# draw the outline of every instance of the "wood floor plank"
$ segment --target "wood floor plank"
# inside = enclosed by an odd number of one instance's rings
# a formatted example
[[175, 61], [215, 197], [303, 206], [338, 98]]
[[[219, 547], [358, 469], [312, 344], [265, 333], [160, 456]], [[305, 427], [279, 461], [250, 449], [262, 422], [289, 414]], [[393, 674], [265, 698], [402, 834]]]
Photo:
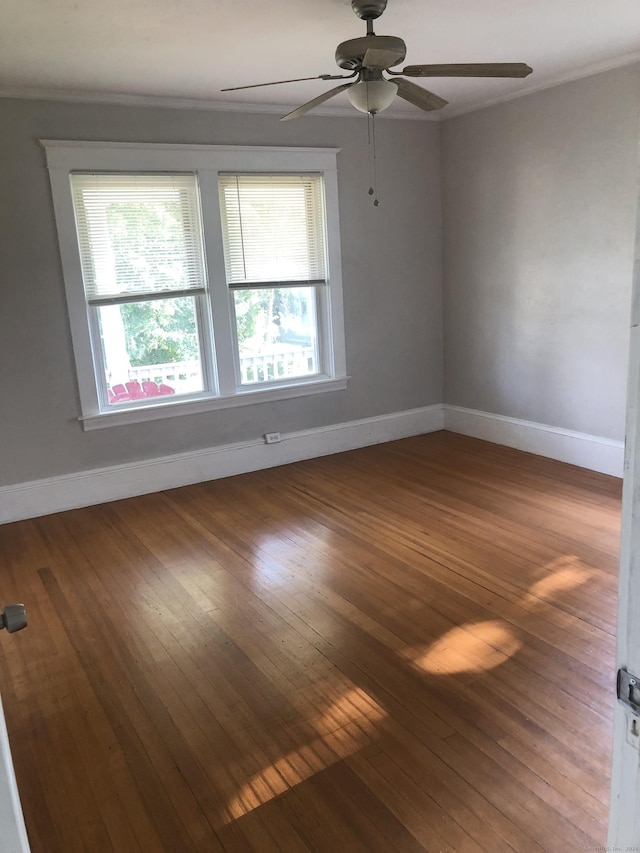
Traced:
[[5, 602], [24, 599], [30, 619], [27, 631], [0, 638], [2, 693], [27, 826], [34, 853], [97, 851], [261, 853], [380, 853], [429, 851], [522, 853], [603, 845], [606, 837], [621, 489], [619, 480], [444, 432], [0, 527], [0, 586]]
[[384, 751], [371, 756], [356, 755], [348, 760], [349, 764], [362, 779], [396, 815], [427, 851], [449, 850], [476, 853], [481, 850], [514, 850], [487, 822], [481, 822], [465, 804], [442, 785], [425, 783], [425, 777], [418, 786]]

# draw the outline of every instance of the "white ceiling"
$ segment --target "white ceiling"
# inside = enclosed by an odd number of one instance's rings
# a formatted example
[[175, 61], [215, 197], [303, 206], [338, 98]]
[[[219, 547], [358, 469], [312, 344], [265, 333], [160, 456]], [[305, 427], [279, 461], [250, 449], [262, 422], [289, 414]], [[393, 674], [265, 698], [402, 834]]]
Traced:
[[[257, 104], [264, 110], [275, 104], [287, 111], [339, 83], [318, 80], [221, 94], [221, 87], [339, 72], [333, 57], [337, 42], [364, 35], [366, 25], [352, 13], [349, 0], [103, 0], [3, 0], [0, 30], [0, 94], [85, 93], [99, 98], [114, 95], [191, 99], [236, 105]], [[528, 62], [535, 70], [526, 80], [482, 79], [417, 80], [451, 102], [443, 116], [640, 58], [640, 1], [632, 0], [390, 0], [385, 14], [375, 23], [375, 33], [400, 36], [407, 42], [406, 64], [453, 62]], [[398, 98], [389, 113], [419, 118], [425, 114]], [[343, 93], [323, 106], [353, 111]]]

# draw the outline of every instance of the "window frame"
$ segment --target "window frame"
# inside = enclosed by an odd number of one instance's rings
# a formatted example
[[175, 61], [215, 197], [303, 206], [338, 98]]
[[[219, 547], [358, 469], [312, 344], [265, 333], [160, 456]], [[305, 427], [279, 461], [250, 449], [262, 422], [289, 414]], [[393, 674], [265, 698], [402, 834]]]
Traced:
[[[86, 430], [327, 392], [347, 388], [337, 178], [337, 148], [299, 148], [41, 140], [49, 171], [78, 383], [81, 413], [79, 419]], [[209, 374], [210, 388], [201, 393], [149, 402], [124, 403], [107, 411], [100, 405], [99, 370], [94, 368], [91, 311], [85, 293], [69, 175], [73, 172], [196, 173], [199, 192], [204, 256], [208, 285], [202, 308], [202, 325], [209, 326], [202, 338], [202, 369]], [[324, 298], [316, 291], [319, 348], [325, 373], [252, 385], [240, 385], [237, 373], [236, 340], [233, 324], [233, 289], [227, 286], [217, 177], [223, 173], [252, 174], [322, 174], [324, 187], [326, 248], [328, 272]]]
[[[154, 399], [142, 399], [119, 403], [114, 409], [109, 406], [107, 383], [103, 363], [106, 354], [102, 340], [100, 314], [101, 307], [182, 298], [192, 298], [200, 353], [200, 369], [203, 386], [202, 391], [182, 394], [176, 399], [183, 401], [216, 394], [215, 350], [211, 336], [211, 325], [208, 315], [209, 296], [202, 224], [200, 213], [200, 200], [197, 176], [194, 172], [184, 173], [180, 176], [187, 175], [191, 180], [192, 198], [199, 220], [197, 228], [200, 243], [198, 257], [203, 276], [202, 287], [132, 294], [125, 292], [118, 295], [107, 294], [103, 301], [98, 294], [92, 296], [87, 293], [83, 283], [96, 386], [99, 414], [149, 407], [160, 401]], [[80, 216], [84, 231], [88, 228], [89, 214], [85, 209]], [[78, 210], [74, 204], [74, 215], [77, 233], [79, 229]], [[70, 180], [72, 199], [77, 192], [73, 180]], [[78, 234], [79, 254], [81, 265], [83, 254], [80, 238]], [[84, 175], [75, 169], [69, 176]], [[146, 172], [151, 178], [156, 177], [159, 173]], [[107, 200], [105, 198], [103, 215], [106, 215]]]
[[[321, 262], [311, 261], [311, 267], [317, 273], [306, 280], [263, 277], [259, 280], [245, 274], [244, 281], [233, 272], [233, 258], [241, 254], [244, 260], [244, 238], [242, 234], [242, 206], [243, 187], [249, 186], [249, 196], [255, 192], [256, 186], [266, 188], [273, 182], [278, 185], [278, 179], [286, 179], [291, 175], [304, 181], [295, 180], [290, 186], [307, 185], [312, 197], [305, 201], [305, 209], [312, 215], [314, 224], [310, 229], [306, 229], [306, 236], [326, 248], [325, 188], [322, 174], [316, 172], [266, 173], [238, 173], [220, 174], [219, 192], [222, 221], [231, 222], [231, 236], [226, 236], [225, 254], [229, 266], [226, 270], [230, 301], [231, 324], [234, 335], [234, 352], [236, 383], [237, 389], [261, 387], [273, 387], [294, 382], [313, 381], [329, 373], [325, 369], [325, 336], [322, 332], [329, 316], [327, 304], [328, 294], [328, 280], [325, 251]], [[259, 383], [242, 383], [241, 359], [237, 328], [236, 293], [243, 292], [269, 291], [296, 288], [313, 289], [313, 309], [316, 326], [316, 347], [317, 373], [279, 379], [264, 380]], [[234, 184], [234, 178], [237, 182], [237, 216], [226, 206], [227, 192]], [[250, 252], [251, 242], [249, 238], [247, 245]]]

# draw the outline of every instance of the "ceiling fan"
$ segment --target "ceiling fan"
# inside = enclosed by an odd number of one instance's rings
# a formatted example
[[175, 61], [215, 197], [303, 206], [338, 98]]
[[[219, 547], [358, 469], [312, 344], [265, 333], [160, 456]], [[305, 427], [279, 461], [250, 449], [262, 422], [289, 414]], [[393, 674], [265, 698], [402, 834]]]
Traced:
[[[227, 88], [221, 91], [232, 91], [316, 79], [328, 80], [347, 79], [355, 81], [336, 86], [282, 117], [282, 121], [296, 118], [345, 90], [352, 105], [362, 112], [374, 115], [389, 107], [396, 95], [425, 111], [439, 110], [448, 104], [447, 100], [403, 78], [408, 77], [490, 77], [525, 78], [533, 69], [524, 63], [436, 64], [407, 66], [400, 71], [390, 70], [405, 59], [406, 44], [400, 37], [375, 35], [372, 24], [385, 10], [388, 0], [351, 0], [352, 9], [358, 17], [366, 21], [367, 31], [365, 36], [341, 42], [336, 49], [335, 58], [339, 68], [353, 72], [345, 75], [320, 74], [316, 76]], [[384, 72], [398, 79], [389, 79], [383, 76]]]

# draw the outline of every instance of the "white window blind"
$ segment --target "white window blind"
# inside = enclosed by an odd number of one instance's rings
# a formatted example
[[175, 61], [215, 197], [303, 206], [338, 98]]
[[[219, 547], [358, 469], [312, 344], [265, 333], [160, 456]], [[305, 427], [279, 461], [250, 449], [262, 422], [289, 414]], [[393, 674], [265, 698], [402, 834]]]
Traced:
[[285, 284], [322, 284], [326, 282], [324, 218], [324, 198], [322, 177], [318, 175], [220, 175], [219, 188], [227, 281], [229, 287], [238, 287]]
[[89, 303], [100, 304], [205, 290], [205, 281], [198, 193], [195, 174], [162, 175], [86, 174], [72, 173], [70, 177], [86, 296]]

